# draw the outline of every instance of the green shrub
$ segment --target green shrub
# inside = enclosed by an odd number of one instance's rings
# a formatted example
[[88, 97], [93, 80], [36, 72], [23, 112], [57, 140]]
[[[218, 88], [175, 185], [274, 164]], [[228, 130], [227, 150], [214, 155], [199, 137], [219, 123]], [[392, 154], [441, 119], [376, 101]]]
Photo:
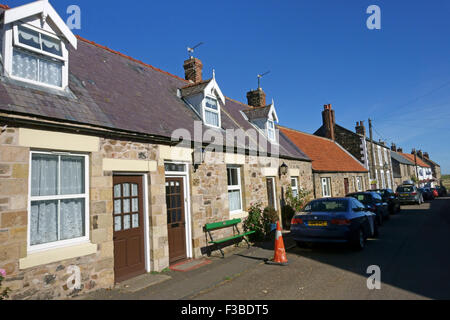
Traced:
[[258, 202], [251, 205], [251, 206], [248, 210], [248, 215], [247, 219], [243, 223], [244, 231], [246, 232], [251, 231], [255, 231], [255, 233], [249, 236], [250, 241], [254, 242], [263, 241], [265, 236], [264, 226], [262, 220], [262, 213], [261, 204], [262, 203]]
[[282, 216], [285, 228], [290, 228], [290, 224], [291, 220], [296, 213], [302, 211], [305, 206], [311, 199], [311, 192], [300, 188], [298, 190], [298, 195], [294, 196], [292, 188], [289, 186], [286, 192], [286, 204], [282, 210]]
[[1, 269], [0, 270], [0, 300], [2, 300], [8, 298], [8, 293], [10, 290], [11, 289], [7, 288], [2, 291], [1, 290], [1, 286], [5, 276], [6, 276], [6, 274], [5, 270]]

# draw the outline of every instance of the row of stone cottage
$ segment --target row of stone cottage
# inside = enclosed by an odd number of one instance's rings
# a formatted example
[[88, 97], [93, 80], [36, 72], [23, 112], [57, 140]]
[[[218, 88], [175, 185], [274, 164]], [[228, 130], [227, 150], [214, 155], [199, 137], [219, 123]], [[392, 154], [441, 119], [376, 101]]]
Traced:
[[[391, 150], [382, 143], [369, 141], [361, 122], [354, 132], [337, 125], [332, 105], [326, 105], [322, 113], [323, 126], [313, 135], [280, 126], [274, 102], [267, 104], [265, 94], [261, 88], [248, 92], [246, 105], [223, 95], [215, 78], [203, 80], [201, 60], [192, 57], [184, 63], [185, 77], [181, 78], [87, 40], [74, 36], [48, 2], [37, 1], [17, 8], [0, 5], [2, 29], [0, 36], [2, 47], [0, 67], [0, 266], [8, 272], [4, 285], [12, 289], [12, 299], [40, 299], [63, 298], [101, 288], [110, 288], [116, 283], [150, 271], [160, 271], [183, 260], [201, 258], [209, 247], [202, 227], [207, 223], [247, 217], [247, 208], [255, 202], [275, 208], [280, 216], [286, 192], [290, 186], [296, 193], [301, 187], [316, 198], [338, 196], [375, 187], [395, 187]], [[81, 286], [74, 288], [71, 281], [80, 269]], [[219, 140], [230, 142], [224, 148]], [[228, 136], [230, 130], [241, 135]]]

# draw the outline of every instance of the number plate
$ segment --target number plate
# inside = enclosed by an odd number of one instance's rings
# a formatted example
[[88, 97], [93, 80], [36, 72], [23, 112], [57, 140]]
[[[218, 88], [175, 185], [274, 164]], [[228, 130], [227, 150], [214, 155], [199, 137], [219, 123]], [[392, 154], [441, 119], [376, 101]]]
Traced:
[[324, 227], [328, 226], [328, 222], [324, 221], [311, 221], [307, 223], [309, 225], [307, 226], [316, 227]]

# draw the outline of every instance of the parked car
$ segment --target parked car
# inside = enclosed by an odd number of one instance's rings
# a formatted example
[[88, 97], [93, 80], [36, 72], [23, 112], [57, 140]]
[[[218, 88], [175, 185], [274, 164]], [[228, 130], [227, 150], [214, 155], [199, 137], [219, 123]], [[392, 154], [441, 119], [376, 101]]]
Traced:
[[298, 246], [302, 247], [310, 243], [348, 243], [357, 249], [364, 249], [367, 238], [378, 235], [378, 229], [375, 220], [376, 216], [371, 212], [361, 203], [353, 198], [325, 198], [323, 199], [313, 200], [306, 205], [301, 213], [295, 215], [291, 222], [291, 233]]
[[396, 193], [398, 197], [401, 204], [409, 204], [414, 203], [418, 205], [424, 203], [424, 200], [422, 192], [420, 192], [416, 186], [412, 185], [402, 185], [397, 188]]
[[447, 195], [447, 191], [445, 187], [443, 186], [438, 186], [437, 189], [440, 197], [443, 197]]
[[365, 205], [368, 210], [376, 214], [377, 218], [377, 223], [380, 227], [384, 221], [389, 219], [389, 215], [388, 204], [384, 202], [382, 198], [378, 193], [370, 191], [371, 192], [363, 192], [353, 193], [346, 196], [351, 197], [356, 199], [364, 205]]
[[435, 199], [435, 195], [430, 188], [419, 188], [418, 190], [421, 192], [424, 200], [433, 200]]
[[431, 190], [435, 198], [438, 198], [439, 197], [439, 193], [437, 189], [435, 188], [431, 188]]
[[388, 208], [391, 215], [398, 213], [401, 211], [401, 207], [400, 202], [397, 196], [392, 189], [375, 189], [377, 190], [372, 190], [372, 191], [377, 193], [382, 197], [383, 201], [388, 203]]

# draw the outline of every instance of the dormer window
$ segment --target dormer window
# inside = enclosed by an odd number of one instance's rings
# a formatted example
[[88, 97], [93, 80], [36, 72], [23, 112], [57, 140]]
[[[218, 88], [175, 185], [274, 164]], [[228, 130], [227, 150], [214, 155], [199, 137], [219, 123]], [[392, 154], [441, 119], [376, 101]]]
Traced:
[[31, 85], [61, 90], [68, 88], [69, 62], [68, 46], [70, 45], [77, 50], [77, 39], [48, 1], [36, 1], [28, 4], [5, 10], [1, 21], [3, 33], [2, 37], [3, 46], [1, 56], [3, 65], [4, 76]]
[[219, 111], [218, 102], [215, 98], [207, 97], [205, 97], [204, 117], [204, 121], [206, 125], [212, 126], [215, 127], [219, 127], [220, 119], [220, 115]]
[[275, 125], [273, 120], [268, 120], [267, 125], [267, 134], [268, 138], [270, 141], [274, 141], [276, 140], [275, 133]]
[[53, 35], [39, 31], [34, 28], [21, 25], [19, 26], [14, 26], [14, 41], [12, 57], [12, 64], [11, 75], [20, 79], [60, 88], [63, 86], [63, 70], [67, 60], [64, 56], [63, 52], [63, 44], [59, 38]]

